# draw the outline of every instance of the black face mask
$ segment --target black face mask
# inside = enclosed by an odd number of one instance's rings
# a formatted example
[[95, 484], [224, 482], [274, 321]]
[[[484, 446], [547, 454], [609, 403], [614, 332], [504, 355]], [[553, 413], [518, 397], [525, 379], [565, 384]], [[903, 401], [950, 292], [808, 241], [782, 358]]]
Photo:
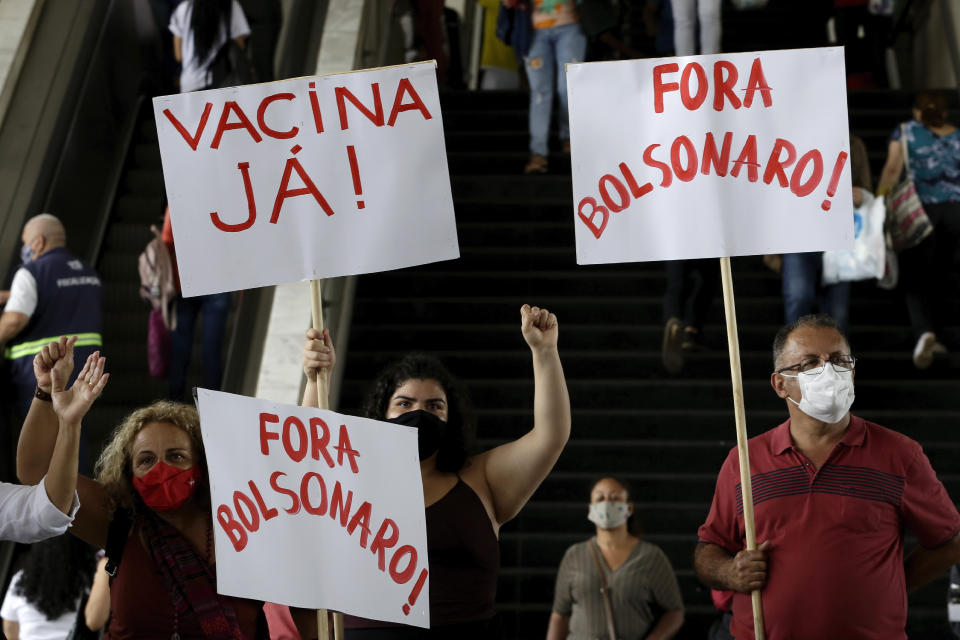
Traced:
[[416, 428], [418, 432], [418, 443], [420, 461], [427, 459], [438, 450], [441, 438], [446, 428], [446, 423], [434, 414], [424, 410], [417, 410], [404, 413], [396, 417], [386, 420], [386, 422]]

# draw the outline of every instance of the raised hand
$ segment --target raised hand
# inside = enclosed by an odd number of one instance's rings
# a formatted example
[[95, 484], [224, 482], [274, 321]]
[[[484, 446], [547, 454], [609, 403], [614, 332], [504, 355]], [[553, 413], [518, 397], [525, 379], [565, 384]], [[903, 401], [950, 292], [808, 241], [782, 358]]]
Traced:
[[318, 371], [331, 371], [335, 364], [336, 356], [328, 328], [324, 329], [322, 334], [314, 328], [306, 330], [306, 339], [303, 351], [303, 370], [309, 380], [315, 380]]
[[44, 392], [51, 393], [51, 371], [57, 367], [63, 380], [67, 380], [74, 369], [73, 346], [77, 340], [76, 336], [69, 337], [64, 336], [55, 341], [48, 344], [35, 356], [33, 364], [38, 386]]
[[532, 350], [538, 350], [550, 348], [556, 348], [558, 335], [558, 322], [556, 316], [545, 309], [524, 304], [521, 308], [521, 330], [525, 340]]
[[51, 370], [51, 392], [54, 411], [60, 420], [61, 424], [79, 425], [97, 397], [101, 394], [109, 377], [104, 371], [106, 359], [95, 352], [89, 356], [82, 370], [69, 391], [65, 387], [69, 376], [69, 372], [65, 375], [60, 366], [54, 366]]

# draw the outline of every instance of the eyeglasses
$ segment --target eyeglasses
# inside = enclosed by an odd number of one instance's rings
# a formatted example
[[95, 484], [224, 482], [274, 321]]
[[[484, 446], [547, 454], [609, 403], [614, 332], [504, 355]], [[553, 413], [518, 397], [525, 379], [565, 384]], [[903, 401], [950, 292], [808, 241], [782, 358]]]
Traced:
[[[818, 375], [823, 372], [826, 363], [822, 358], [816, 357], [811, 357], [800, 362], [777, 370], [776, 373], [781, 374], [787, 371], [795, 371], [802, 374], [814, 376]], [[856, 358], [851, 355], [839, 355], [831, 357], [828, 361], [836, 372], [847, 372], [851, 371], [855, 368]]]

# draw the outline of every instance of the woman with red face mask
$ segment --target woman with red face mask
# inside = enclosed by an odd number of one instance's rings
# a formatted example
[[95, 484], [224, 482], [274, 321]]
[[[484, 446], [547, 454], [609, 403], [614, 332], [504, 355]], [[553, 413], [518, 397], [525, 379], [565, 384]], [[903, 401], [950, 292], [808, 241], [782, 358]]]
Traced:
[[[118, 426], [97, 463], [97, 479], [78, 477], [76, 485], [81, 505], [70, 532], [94, 546], [108, 549], [108, 573], [118, 563], [111, 587], [111, 617], [106, 637], [113, 640], [130, 638], [163, 640], [196, 638], [249, 639], [269, 637], [260, 602], [217, 595], [215, 565], [206, 463], [197, 410], [189, 405], [162, 400], [134, 411]], [[47, 468], [58, 418], [51, 405], [35, 399], [20, 436], [17, 461], [18, 475], [23, 483], [35, 483]], [[38, 379], [56, 370], [59, 379], [67, 379], [73, 367], [72, 346], [54, 343], [38, 354], [34, 364]]]

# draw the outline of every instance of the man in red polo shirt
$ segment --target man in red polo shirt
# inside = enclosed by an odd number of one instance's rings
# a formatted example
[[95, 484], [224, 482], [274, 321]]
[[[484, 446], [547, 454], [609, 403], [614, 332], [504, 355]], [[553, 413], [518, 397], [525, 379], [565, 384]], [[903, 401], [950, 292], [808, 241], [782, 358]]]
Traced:
[[[850, 414], [855, 362], [847, 341], [829, 316], [805, 316], [779, 330], [774, 342], [775, 373], [770, 378], [774, 390], [787, 404], [789, 420], [748, 442], [759, 550], [746, 551], [737, 449], [732, 450], [721, 468], [709, 516], [700, 529], [694, 565], [701, 580], [711, 588], [735, 590], [731, 631], [738, 640], [754, 639], [750, 591], [761, 588], [766, 636], [770, 640], [844, 639], [897, 640], [906, 639], [907, 591], [923, 585], [960, 560], [960, 516], [918, 443], [907, 437]], [[914, 533], [921, 544], [904, 560], [904, 528]]]

